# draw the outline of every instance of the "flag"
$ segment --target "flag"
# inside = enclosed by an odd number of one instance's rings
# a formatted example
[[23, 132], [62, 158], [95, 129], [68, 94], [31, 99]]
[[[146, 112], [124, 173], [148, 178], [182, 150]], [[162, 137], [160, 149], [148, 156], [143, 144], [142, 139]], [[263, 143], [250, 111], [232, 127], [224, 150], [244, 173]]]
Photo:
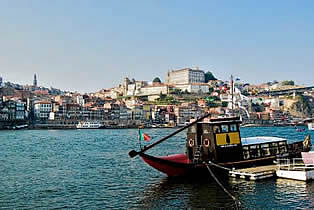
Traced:
[[149, 141], [151, 137], [147, 134], [143, 132], [140, 130], [139, 129], [140, 140], [142, 140]]

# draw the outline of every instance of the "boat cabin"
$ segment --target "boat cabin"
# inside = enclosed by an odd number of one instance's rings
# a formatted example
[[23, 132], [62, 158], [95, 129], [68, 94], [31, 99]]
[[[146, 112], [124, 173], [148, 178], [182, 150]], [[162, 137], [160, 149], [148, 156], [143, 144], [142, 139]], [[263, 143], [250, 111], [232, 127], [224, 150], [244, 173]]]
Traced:
[[287, 140], [283, 138], [273, 137], [250, 137], [241, 139], [240, 131], [239, 129], [241, 121], [239, 117], [234, 117], [232, 118], [225, 118], [207, 119], [192, 126], [188, 129], [186, 145], [186, 154], [189, 159], [194, 162], [211, 161], [222, 163], [233, 162], [265, 158], [288, 154], [289, 151], [302, 151], [303, 149], [302, 142], [296, 143], [291, 146], [299, 148], [290, 149], [291, 145], [287, 145]]
[[225, 162], [238, 161], [243, 160], [243, 156], [241, 140], [239, 126], [241, 122], [240, 117], [234, 117], [230, 118], [217, 118], [205, 119], [201, 122], [197, 123], [189, 128], [187, 133], [186, 150], [186, 154], [189, 159], [194, 162], [206, 161]]
[[243, 152], [243, 160], [247, 160], [260, 158], [283, 155], [288, 153], [288, 148], [287, 139], [275, 137], [258, 136], [260, 137], [254, 137], [242, 138]]

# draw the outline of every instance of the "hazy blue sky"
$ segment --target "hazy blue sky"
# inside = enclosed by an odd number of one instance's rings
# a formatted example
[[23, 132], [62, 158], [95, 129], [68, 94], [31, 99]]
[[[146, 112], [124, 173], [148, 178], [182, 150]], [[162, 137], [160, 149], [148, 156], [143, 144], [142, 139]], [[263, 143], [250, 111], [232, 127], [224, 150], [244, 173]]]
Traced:
[[6, 80], [22, 84], [31, 84], [34, 72], [38, 74], [39, 85], [83, 92], [93, 91], [118, 85], [125, 76], [139, 80], [151, 80], [158, 75], [163, 81], [167, 71], [173, 69], [198, 66], [202, 69], [211, 71], [220, 79], [228, 79], [231, 73], [247, 82], [257, 83], [275, 80], [284, 80], [291, 79], [300, 84], [314, 85], [314, 1], [285, 0], [257, 1], [252, 0], [244, 1], [212, 1], [208, 0], [200, 1], [168, 0], [162, 1], [110, 0], [56, 0], [52, 1], [48, 0], [0, 0], [0, 75]]

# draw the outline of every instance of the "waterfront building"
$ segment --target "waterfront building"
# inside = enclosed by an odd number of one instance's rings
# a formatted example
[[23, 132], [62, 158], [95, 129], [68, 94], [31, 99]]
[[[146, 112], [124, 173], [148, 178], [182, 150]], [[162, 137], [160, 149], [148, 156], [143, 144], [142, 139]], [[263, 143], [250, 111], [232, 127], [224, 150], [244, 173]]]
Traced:
[[37, 101], [39, 102], [35, 102], [34, 107], [33, 114], [34, 112], [34, 117], [39, 120], [48, 120], [50, 112], [52, 112], [52, 103], [48, 101]]
[[185, 69], [174, 70], [168, 71], [166, 77], [166, 83], [169, 84], [180, 84], [199, 83], [204, 83], [205, 81], [205, 74], [203, 70], [187, 68], [183, 68]]
[[25, 118], [25, 104], [22, 102], [18, 102], [20, 101], [16, 102], [16, 107], [15, 105], [16, 110], [15, 117], [16, 120], [24, 120]]
[[25, 120], [25, 104], [22, 102], [18, 100], [8, 100], [3, 102], [0, 108], [0, 120], [3, 121], [10, 121], [21, 120]]

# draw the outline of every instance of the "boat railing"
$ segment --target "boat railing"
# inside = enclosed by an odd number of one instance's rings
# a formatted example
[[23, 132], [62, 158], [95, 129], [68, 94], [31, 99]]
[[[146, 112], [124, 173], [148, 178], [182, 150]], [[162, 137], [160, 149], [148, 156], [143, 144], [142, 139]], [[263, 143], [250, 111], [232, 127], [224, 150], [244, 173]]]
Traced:
[[281, 170], [289, 170], [287, 171], [294, 170], [301, 170], [314, 169], [314, 159], [310, 158], [294, 158], [292, 159], [278, 159], [278, 169]]

